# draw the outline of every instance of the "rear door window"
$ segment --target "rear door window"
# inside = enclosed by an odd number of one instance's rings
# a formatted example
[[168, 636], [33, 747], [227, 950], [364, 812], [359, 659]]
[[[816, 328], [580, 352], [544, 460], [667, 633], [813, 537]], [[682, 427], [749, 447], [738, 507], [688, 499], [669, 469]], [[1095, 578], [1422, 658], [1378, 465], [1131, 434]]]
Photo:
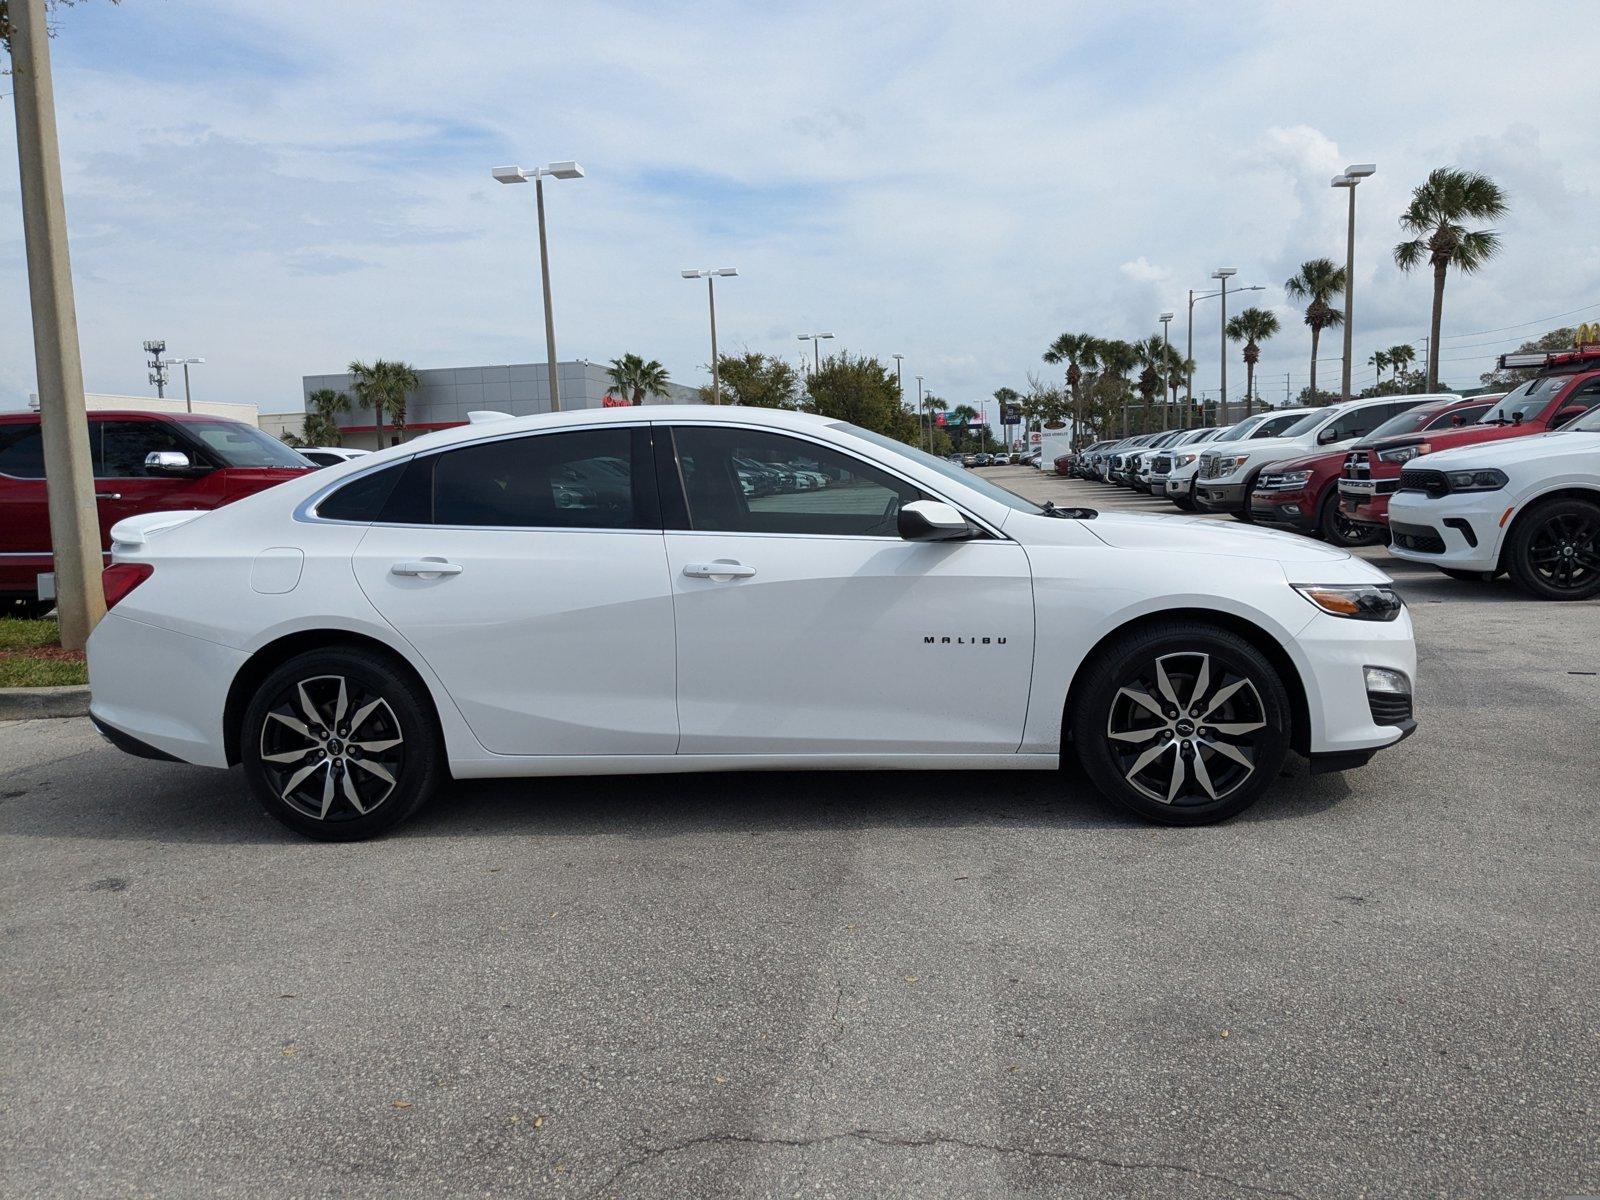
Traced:
[[42, 479], [45, 475], [41, 428], [38, 422], [0, 425], [0, 473], [17, 478]]

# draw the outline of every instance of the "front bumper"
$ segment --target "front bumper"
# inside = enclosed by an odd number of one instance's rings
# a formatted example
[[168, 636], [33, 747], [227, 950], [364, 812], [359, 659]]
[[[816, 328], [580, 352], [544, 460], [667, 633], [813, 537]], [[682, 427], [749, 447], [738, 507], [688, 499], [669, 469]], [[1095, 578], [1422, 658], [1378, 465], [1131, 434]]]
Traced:
[[1246, 508], [1250, 492], [1249, 485], [1243, 482], [1232, 483], [1209, 480], [1198, 480], [1195, 485], [1194, 498], [1198, 507], [1207, 512], [1242, 512]]
[[[1409, 737], [1415, 726], [1416, 650], [1409, 611], [1403, 610], [1393, 622], [1367, 622], [1319, 614], [1297, 636], [1294, 643], [1306, 655], [1301, 668], [1310, 674], [1304, 681], [1311, 726], [1309, 744], [1304, 750], [1312, 762], [1339, 763], [1339, 756], [1370, 754]], [[1399, 707], [1381, 694], [1376, 701], [1367, 690], [1365, 671], [1367, 666], [1402, 673], [1411, 684], [1413, 702]], [[1359, 765], [1353, 759], [1345, 765]]]
[[1361, 480], [1352, 480], [1341, 478], [1338, 483], [1340, 512], [1349, 520], [1374, 525], [1385, 525], [1388, 521], [1388, 511], [1393, 486], [1398, 481], [1382, 480], [1377, 481]]
[[1315, 497], [1304, 491], [1268, 491], [1256, 490], [1250, 496], [1250, 513], [1255, 522], [1307, 534], [1315, 534], [1318, 524], [1318, 513]]
[[1508, 523], [1514, 504], [1504, 490], [1493, 492], [1457, 494], [1436, 498], [1413, 492], [1398, 493], [1390, 500], [1388, 511], [1391, 540], [1389, 552], [1399, 558], [1445, 568], [1474, 571], [1497, 570], [1504, 527]]

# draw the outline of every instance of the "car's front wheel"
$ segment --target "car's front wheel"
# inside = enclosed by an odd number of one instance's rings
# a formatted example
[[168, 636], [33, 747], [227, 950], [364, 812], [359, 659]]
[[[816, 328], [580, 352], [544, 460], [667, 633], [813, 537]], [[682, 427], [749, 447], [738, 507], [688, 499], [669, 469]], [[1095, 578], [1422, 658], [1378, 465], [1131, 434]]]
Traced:
[[1382, 539], [1383, 532], [1380, 528], [1354, 521], [1344, 515], [1340, 508], [1339, 497], [1335, 487], [1323, 500], [1319, 521], [1319, 529], [1323, 539], [1335, 546], [1347, 549], [1375, 545]]
[[415, 812], [436, 789], [445, 772], [441, 741], [429, 698], [419, 682], [387, 658], [360, 648], [332, 648], [302, 653], [279, 666], [260, 683], [245, 712], [241, 732], [242, 758], [251, 789], [269, 814], [293, 830], [319, 840], [342, 841], [366, 838], [387, 830]]
[[1600, 505], [1577, 498], [1550, 500], [1522, 514], [1511, 534], [1506, 561], [1513, 579], [1523, 590], [1538, 598], [1556, 600], [1584, 600], [1600, 594]]
[[1071, 714], [1071, 735], [1084, 770], [1103, 793], [1147, 819], [1170, 824], [1195, 825], [1225, 820], [1253, 804], [1272, 785], [1290, 743], [1290, 709], [1285, 685], [1268, 659], [1238, 634], [1202, 623], [1176, 622], [1139, 630], [1112, 644], [1088, 665]]

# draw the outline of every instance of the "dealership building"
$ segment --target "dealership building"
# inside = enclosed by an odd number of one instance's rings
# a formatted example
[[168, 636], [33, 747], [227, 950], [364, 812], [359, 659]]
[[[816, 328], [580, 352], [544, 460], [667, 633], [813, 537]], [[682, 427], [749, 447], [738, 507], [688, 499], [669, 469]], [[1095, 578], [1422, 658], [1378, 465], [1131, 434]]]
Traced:
[[[489, 410], [520, 416], [551, 411], [547, 365], [543, 363], [417, 370], [421, 386], [407, 400], [404, 436], [464, 424], [470, 411]], [[582, 360], [557, 363], [561, 410], [567, 411], [627, 404], [627, 399], [613, 393], [606, 366]], [[376, 429], [372, 410], [354, 407], [353, 376], [348, 373], [303, 376], [303, 397], [307, 411], [311, 394], [326, 387], [351, 397], [352, 411], [337, 418], [344, 447], [375, 449]], [[304, 435], [304, 413], [262, 414], [261, 425], [280, 437], [286, 434]], [[650, 403], [702, 403], [698, 388], [669, 383], [667, 396], [649, 398]], [[384, 441], [395, 445], [403, 437], [385, 421]]]

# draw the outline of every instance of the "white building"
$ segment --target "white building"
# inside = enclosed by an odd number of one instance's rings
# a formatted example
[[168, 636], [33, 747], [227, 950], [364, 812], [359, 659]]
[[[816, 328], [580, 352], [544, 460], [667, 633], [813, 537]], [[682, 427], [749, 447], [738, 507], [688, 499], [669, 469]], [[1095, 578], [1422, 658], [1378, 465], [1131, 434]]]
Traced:
[[[187, 411], [234, 420], [259, 428], [261, 424], [257, 406], [253, 404], [210, 400], [193, 400], [191, 409], [181, 397], [157, 397], [94, 393], [85, 393], [87, 411], [122, 411], [181, 412]], [[40, 406], [38, 394], [29, 394], [29, 408], [37, 412]]]

